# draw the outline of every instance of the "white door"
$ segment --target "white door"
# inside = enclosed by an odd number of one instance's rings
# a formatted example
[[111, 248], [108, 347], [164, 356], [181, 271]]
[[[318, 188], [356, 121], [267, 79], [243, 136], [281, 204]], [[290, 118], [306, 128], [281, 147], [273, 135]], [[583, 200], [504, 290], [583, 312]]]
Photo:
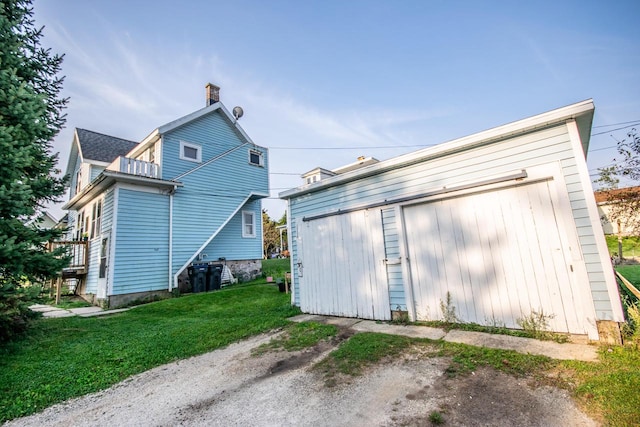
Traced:
[[97, 297], [101, 299], [106, 298], [107, 294], [107, 275], [108, 267], [107, 263], [109, 244], [109, 240], [107, 235], [102, 235], [104, 236], [100, 239], [99, 262], [98, 261], [99, 269], [98, 273], [97, 290]]
[[[531, 315], [534, 311], [548, 316], [550, 330], [582, 334], [588, 333], [585, 318], [595, 318], [593, 308], [589, 309], [584, 302], [590, 299], [588, 287], [582, 279], [586, 274], [585, 266], [574, 258], [578, 251], [577, 237], [565, 230], [568, 226], [566, 217], [560, 217], [553, 181], [546, 180], [521, 185], [452, 197], [404, 208], [405, 232], [416, 318], [420, 320], [443, 319], [442, 303], [446, 304], [448, 292], [459, 320], [486, 325], [503, 325], [510, 328], [518, 328], [517, 319]], [[581, 276], [576, 276], [576, 269], [581, 269]]]
[[308, 313], [383, 320], [390, 320], [390, 309], [386, 273], [381, 211], [377, 209], [360, 211], [300, 222], [298, 228], [300, 243], [298, 248], [300, 303], [302, 311]]

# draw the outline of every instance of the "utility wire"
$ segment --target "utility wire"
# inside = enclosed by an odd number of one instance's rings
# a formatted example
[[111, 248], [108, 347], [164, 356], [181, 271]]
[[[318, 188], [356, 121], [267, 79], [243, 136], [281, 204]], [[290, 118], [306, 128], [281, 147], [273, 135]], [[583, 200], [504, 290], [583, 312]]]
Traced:
[[591, 136], [595, 136], [605, 134], [616, 131], [639, 125], [640, 125], [640, 122], [634, 122], [633, 124], [618, 128], [614, 129], [609, 129], [611, 130], [591, 134]]
[[640, 122], [640, 118], [636, 120], [630, 121], [617, 123], [605, 125], [593, 126], [593, 128], [599, 128], [615, 126], [623, 125], [627, 124]]

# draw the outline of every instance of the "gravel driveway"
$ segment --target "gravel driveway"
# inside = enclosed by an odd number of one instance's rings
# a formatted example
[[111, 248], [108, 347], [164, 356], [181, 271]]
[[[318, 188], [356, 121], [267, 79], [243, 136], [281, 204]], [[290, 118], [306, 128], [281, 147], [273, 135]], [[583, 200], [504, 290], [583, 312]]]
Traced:
[[207, 354], [161, 366], [126, 380], [106, 390], [51, 407], [41, 413], [8, 422], [8, 426], [325, 426], [431, 426], [428, 416], [434, 409], [441, 413], [447, 426], [459, 425], [526, 426], [596, 426], [595, 422], [579, 411], [564, 391], [548, 387], [532, 388], [522, 379], [517, 379], [488, 368], [480, 369], [470, 375], [449, 378], [444, 372], [450, 361], [444, 358], [423, 357], [411, 352], [402, 358], [368, 369], [365, 375], [340, 381], [335, 387], [327, 387], [321, 373], [309, 368], [335, 348], [335, 344], [325, 343], [300, 352], [273, 352], [251, 357], [251, 349], [270, 340], [274, 333], [255, 337]]

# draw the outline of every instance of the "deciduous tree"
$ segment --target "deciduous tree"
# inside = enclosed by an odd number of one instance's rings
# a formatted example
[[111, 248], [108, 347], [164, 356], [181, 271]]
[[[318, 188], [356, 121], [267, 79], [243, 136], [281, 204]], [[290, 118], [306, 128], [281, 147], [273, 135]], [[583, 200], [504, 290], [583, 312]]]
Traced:
[[[614, 160], [614, 165], [599, 169], [601, 175], [596, 182], [606, 194], [608, 214], [608, 221], [618, 226], [619, 234], [619, 256], [622, 257], [621, 235], [623, 229], [635, 235], [640, 235], [640, 186], [640, 140], [640, 136], [635, 128], [628, 133], [624, 139], [617, 141], [618, 156]], [[626, 183], [633, 183], [623, 188], [619, 188], [622, 179]]]

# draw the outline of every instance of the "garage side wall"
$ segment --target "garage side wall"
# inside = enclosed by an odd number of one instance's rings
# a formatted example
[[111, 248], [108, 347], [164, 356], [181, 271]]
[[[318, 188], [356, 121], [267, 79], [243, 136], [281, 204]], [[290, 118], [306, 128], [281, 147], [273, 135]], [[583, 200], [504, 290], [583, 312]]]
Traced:
[[[415, 164], [381, 172], [371, 176], [290, 198], [292, 233], [292, 263], [294, 275], [294, 286], [298, 286], [296, 266], [298, 237], [296, 224], [304, 217], [334, 212], [405, 197], [419, 197], [423, 194], [448, 187], [483, 181], [488, 177], [511, 173], [530, 167], [552, 163], [559, 164], [563, 173], [580, 242], [587, 269], [596, 312], [599, 319], [615, 319], [605, 280], [604, 266], [595, 241], [593, 224], [588, 212], [585, 191], [593, 191], [582, 187], [577, 162], [585, 162], [584, 158], [575, 158], [567, 127], [563, 124], [503, 140], [472, 147], [440, 157], [417, 159]], [[392, 267], [388, 272], [391, 310], [396, 310], [405, 300], [402, 271], [399, 267], [395, 272]], [[386, 252], [388, 258], [396, 254], [393, 233], [397, 228], [398, 219], [394, 209], [383, 209]], [[294, 303], [299, 304], [299, 289], [294, 292]]]

